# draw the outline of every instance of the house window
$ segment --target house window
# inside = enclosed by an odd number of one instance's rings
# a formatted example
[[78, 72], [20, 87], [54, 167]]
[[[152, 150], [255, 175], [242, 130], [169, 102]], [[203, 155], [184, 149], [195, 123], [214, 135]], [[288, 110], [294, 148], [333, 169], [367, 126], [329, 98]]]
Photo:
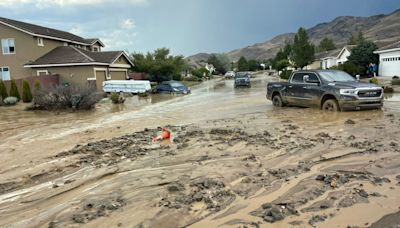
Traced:
[[43, 38], [42, 37], [38, 37], [37, 40], [37, 45], [40, 46], [44, 46]]
[[14, 39], [10, 38], [8, 39], [2, 39], [1, 41], [3, 54], [15, 54], [15, 44]]
[[93, 52], [99, 52], [99, 47], [95, 46], [93, 48]]
[[44, 75], [48, 75], [49, 74], [48, 70], [37, 70], [37, 76]]
[[8, 67], [0, 67], [0, 79], [5, 81], [6, 80], [10, 80], [10, 72]]
[[63, 43], [64, 46], [68, 46], [68, 43], [66, 42]]

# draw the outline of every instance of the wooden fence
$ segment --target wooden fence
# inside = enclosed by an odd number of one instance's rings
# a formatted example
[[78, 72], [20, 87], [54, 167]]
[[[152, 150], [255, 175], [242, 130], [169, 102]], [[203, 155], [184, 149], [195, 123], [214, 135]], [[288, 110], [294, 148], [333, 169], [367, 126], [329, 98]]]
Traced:
[[[28, 81], [29, 84], [32, 92], [33, 92], [34, 84], [35, 81], [39, 81], [42, 88], [45, 88], [54, 87], [58, 85], [59, 85], [59, 75], [55, 74], [56, 75], [48, 75], [34, 76], [22, 79], [15, 79], [20, 95], [22, 95], [22, 82], [23, 80]], [[5, 84], [8, 92], [10, 91], [11, 83], [11, 81], [7, 80], [9, 81], [4, 81]]]

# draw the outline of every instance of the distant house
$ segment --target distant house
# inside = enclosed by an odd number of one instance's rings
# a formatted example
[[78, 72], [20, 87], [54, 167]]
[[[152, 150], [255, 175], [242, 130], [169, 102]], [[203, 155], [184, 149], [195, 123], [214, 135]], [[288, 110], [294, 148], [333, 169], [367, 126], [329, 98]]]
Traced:
[[346, 45], [348, 46], [344, 46], [337, 56], [337, 65], [339, 65], [343, 64], [348, 61], [348, 57], [350, 56], [352, 51], [355, 46], [356, 48], [356, 45]]
[[356, 46], [354, 45], [347, 45], [340, 49], [336, 49], [329, 51], [321, 52], [316, 54], [316, 60], [313, 64], [309, 66], [312, 69], [316, 69], [318, 63], [320, 69], [329, 69], [329, 68], [343, 64], [348, 61], [348, 57], [351, 55], [352, 49]]
[[399, 40], [398, 42], [385, 46], [381, 48], [374, 52], [375, 54], [379, 54], [379, 75], [382, 76], [392, 77], [395, 76], [400, 76], [400, 41]]
[[211, 73], [209, 74], [213, 74], [214, 71], [215, 73], [216, 68], [212, 65], [214, 64], [208, 64], [208, 62], [205, 66], [205, 68]]
[[99, 39], [85, 39], [79, 36], [66, 32], [23, 22], [0, 17], [0, 38], [1, 42], [0, 65], [0, 80], [22, 79], [34, 76], [47, 75], [59, 75], [60, 82], [79, 85], [84, 85], [88, 84], [95, 85], [100, 90], [103, 81], [114, 79], [127, 79], [128, 76], [127, 71], [134, 65], [123, 51], [102, 52], [104, 45]]
[[342, 49], [337, 49], [333, 50], [319, 53], [316, 55], [316, 58], [320, 60], [320, 68], [325, 70], [330, 68], [338, 65], [338, 56]]

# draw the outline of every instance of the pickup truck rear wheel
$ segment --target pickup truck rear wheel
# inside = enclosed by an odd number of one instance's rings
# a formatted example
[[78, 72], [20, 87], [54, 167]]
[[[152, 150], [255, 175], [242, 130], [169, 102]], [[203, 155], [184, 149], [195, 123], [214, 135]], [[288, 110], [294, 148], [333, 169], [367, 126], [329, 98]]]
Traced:
[[275, 95], [272, 99], [273, 106], [278, 107], [283, 107], [283, 104], [282, 99], [280, 95]]
[[335, 99], [329, 99], [325, 101], [322, 106], [322, 110], [332, 112], [336, 112], [340, 111], [338, 103]]

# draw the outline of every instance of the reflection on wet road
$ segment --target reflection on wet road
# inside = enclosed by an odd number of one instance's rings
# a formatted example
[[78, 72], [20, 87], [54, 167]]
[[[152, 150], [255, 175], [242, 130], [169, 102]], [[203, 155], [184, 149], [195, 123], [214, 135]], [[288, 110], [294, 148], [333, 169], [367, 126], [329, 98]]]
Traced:
[[[213, 80], [205, 82], [193, 90], [191, 95], [183, 96], [179, 95], [157, 94], [143, 98], [136, 96], [127, 98], [125, 104], [113, 105], [108, 101], [100, 103], [93, 112], [61, 113], [35, 112], [23, 112], [21, 107], [1, 107], [0, 129], [1, 128], [0, 139], [3, 143], [8, 137], [25, 141], [30, 141], [36, 138], [48, 138], [52, 139], [87, 130], [92, 128], [96, 128], [122, 121], [128, 121], [136, 124], [142, 128], [148, 125], [178, 124], [189, 124], [198, 121], [212, 119], [233, 118], [247, 113], [264, 112], [268, 114], [273, 114], [273, 108], [270, 102], [265, 99], [265, 87], [267, 79], [261, 76], [252, 80], [252, 88], [245, 88], [233, 89], [233, 80]], [[385, 109], [392, 111], [400, 111], [400, 95], [388, 95], [385, 104]], [[332, 116], [332, 114], [327, 115], [314, 108], [301, 113], [314, 116]], [[363, 115], [366, 112], [351, 112], [343, 114], [336, 114], [340, 116]], [[297, 108], [285, 109], [285, 115], [298, 112]]]

